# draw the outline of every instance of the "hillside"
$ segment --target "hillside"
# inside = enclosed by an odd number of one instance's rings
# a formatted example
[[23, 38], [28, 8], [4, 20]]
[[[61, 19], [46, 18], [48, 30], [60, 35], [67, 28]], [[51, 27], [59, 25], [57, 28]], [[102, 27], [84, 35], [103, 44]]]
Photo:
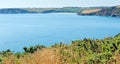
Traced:
[[76, 13], [80, 11], [82, 9], [79, 7], [65, 7], [61, 8], [8, 8], [0, 9], [0, 14], [14, 14], [27, 13]]
[[116, 17], [120, 17], [120, 6], [116, 6], [112, 7], [107, 7], [101, 8], [103, 7], [94, 8], [84, 9], [79, 12], [78, 15], [91, 15], [104, 16], [109, 16]]
[[16, 8], [13, 9], [11, 8], [7, 9], [0, 9], [0, 14], [10, 14], [23, 13], [36, 13], [34, 12], [22, 9]]
[[24, 50], [24, 52], [19, 52], [15, 53], [10, 51], [11, 50], [2, 51], [0, 54], [0, 64], [2, 63], [3, 64], [120, 64], [120, 34], [118, 34], [113, 37], [107, 37], [103, 39], [93, 39], [85, 38], [82, 40], [76, 40], [71, 42], [71, 44], [58, 43], [53, 45], [49, 47], [41, 46], [43, 45], [30, 46], [29, 48], [25, 47], [23, 48]]

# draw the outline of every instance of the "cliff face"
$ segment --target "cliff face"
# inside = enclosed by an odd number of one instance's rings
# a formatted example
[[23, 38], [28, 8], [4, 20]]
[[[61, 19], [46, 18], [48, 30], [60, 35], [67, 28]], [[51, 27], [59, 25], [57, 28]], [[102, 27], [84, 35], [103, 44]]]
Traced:
[[[114, 7], [109, 7], [103, 8], [99, 8], [95, 9], [97, 8], [93, 9], [84, 9], [77, 14], [80, 15], [92, 15], [103, 16], [107, 16], [120, 17], [120, 6], [116, 6]], [[84, 11], [89, 11], [89, 14], [88, 12], [84, 13], [86, 12]], [[90, 10], [91, 10], [91, 11], [90, 12]], [[92, 12], [92, 10], [93, 10], [93, 11]]]

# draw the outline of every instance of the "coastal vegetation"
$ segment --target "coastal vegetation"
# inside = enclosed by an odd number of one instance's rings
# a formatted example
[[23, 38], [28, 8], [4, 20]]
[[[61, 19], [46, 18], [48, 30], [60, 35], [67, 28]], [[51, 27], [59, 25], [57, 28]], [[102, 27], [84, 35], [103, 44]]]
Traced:
[[57, 43], [48, 47], [42, 46], [44, 45], [39, 45], [27, 47], [23, 47], [24, 51], [25, 52], [13, 52], [10, 50], [9, 49], [5, 51], [1, 51], [0, 54], [0, 63], [3, 64], [120, 64], [120, 34], [118, 34], [113, 37], [106, 37], [103, 39], [95, 39], [85, 38], [81, 40], [75, 40], [70, 43], [72, 44], [67, 44], [60, 42], [61, 43]]

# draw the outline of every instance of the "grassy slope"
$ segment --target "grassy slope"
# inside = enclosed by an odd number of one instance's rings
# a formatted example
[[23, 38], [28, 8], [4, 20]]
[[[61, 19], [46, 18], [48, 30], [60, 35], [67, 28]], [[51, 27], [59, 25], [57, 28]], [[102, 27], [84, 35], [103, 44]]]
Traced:
[[10, 8], [0, 9], [0, 14], [16, 14], [20, 13], [18, 14], [23, 13], [52, 13], [55, 12], [53, 13], [58, 12], [65, 13], [63, 12], [68, 13], [76, 13], [80, 11], [82, 9], [79, 7], [65, 7], [61, 8]]
[[82, 8], [76, 7], [64, 7], [62, 8], [23, 8], [23, 10], [26, 10], [39, 13], [45, 13], [58, 12], [67, 12], [70, 13], [68, 12], [75, 13], [80, 12], [78, 11]]
[[[65, 44], [61, 43], [59, 44], [55, 44], [50, 47], [44, 48], [36, 50], [35, 51], [31, 53], [31, 51], [29, 52], [27, 51], [23, 53], [25, 54], [21, 53], [19, 57], [17, 56], [15, 56], [17, 55], [13, 53], [11, 54], [6, 55], [8, 56], [3, 56], [2, 54], [2, 63], [5, 64], [120, 64], [120, 34], [117, 35], [113, 37], [109, 37], [99, 40], [101, 39], [86, 39], [86, 38], [82, 40], [76, 40], [71, 42], [71, 44]], [[27, 50], [32, 50], [32, 46], [30, 49]]]
[[86, 9], [81, 12], [81, 13], [86, 14], [97, 12], [101, 10], [102, 9], [97, 8], [99, 9], [95, 8], [97, 9]]
[[59, 61], [60, 58], [55, 52], [53, 49], [49, 49], [47, 49], [49, 48], [43, 49], [40, 51], [34, 52], [33, 54], [29, 54], [22, 56], [24, 57], [19, 58], [19, 59], [12, 55], [8, 57], [5, 57], [2, 62], [4, 64], [60, 64], [60, 59]]

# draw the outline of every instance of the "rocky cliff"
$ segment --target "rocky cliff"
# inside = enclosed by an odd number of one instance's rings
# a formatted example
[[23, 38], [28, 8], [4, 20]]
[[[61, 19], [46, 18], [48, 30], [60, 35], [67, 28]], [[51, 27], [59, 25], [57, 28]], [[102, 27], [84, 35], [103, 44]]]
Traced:
[[103, 7], [98, 8], [94, 8], [84, 9], [77, 14], [79, 15], [91, 15], [104, 16], [109, 16], [116, 17], [120, 17], [120, 6], [115, 6], [113, 7], [107, 7], [101, 8]]

